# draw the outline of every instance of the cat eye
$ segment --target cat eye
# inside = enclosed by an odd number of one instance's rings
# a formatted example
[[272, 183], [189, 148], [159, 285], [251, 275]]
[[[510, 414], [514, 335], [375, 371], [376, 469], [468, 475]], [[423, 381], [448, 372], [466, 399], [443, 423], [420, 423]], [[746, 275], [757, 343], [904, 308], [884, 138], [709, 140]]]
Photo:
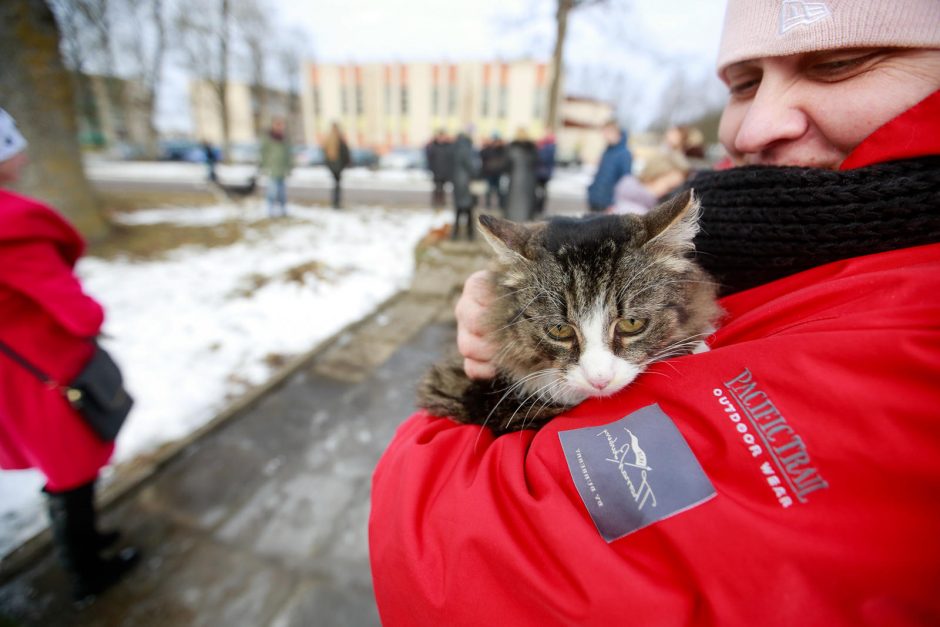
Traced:
[[550, 338], [559, 341], [566, 341], [572, 339], [575, 334], [574, 328], [571, 325], [563, 324], [548, 327], [546, 331]]
[[631, 318], [627, 319], [621, 319], [616, 324], [616, 331], [623, 335], [636, 335], [642, 331], [646, 327], [647, 321], [642, 319]]

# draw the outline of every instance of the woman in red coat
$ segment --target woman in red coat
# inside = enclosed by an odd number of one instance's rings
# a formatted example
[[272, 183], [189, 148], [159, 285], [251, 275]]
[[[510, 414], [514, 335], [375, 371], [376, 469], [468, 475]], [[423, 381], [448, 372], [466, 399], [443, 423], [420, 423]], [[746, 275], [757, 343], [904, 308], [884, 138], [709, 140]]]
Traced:
[[[58, 390], [44, 384], [6, 352], [10, 350], [60, 383], [72, 380], [93, 355], [92, 339], [99, 334], [104, 316], [101, 306], [84, 292], [72, 269], [84, 250], [84, 243], [77, 231], [56, 212], [37, 201], [0, 188], [0, 339], [7, 349], [0, 357], [0, 469], [36, 468], [45, 475], [51, 523], [59, 554], [72, 580], [75, 600], [84, 600], [106, 588], [136, 561], [136, 551], [126, 549], [114, 557], [103, 558], [99, 552], [117, 539], [117, 533], [98, 534], [95, 527], [94, 486], [99, 471], [111, 458], [114, 444], [100, 440]], [[0, 108], [0, 187], [14, 182], [25, 163], [25, 141], [9, 114]]]

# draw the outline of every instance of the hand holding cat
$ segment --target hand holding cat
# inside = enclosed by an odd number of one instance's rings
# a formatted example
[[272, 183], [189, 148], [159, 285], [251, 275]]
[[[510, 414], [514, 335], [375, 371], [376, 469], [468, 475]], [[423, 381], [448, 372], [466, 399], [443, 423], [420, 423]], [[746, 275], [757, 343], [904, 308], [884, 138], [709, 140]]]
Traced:
[[496, 353], [496, 348], [486, 337], [484, 326], [484, 313], [494, 299], [489, 286], [489, 271], [478, 271], [471, 275], [465, 283], [463, 292], [456, 305], [455, 311], [458, 327], [457, 341], [459, 350], [464, 359], [464, 370], [470, 379], [489, 379], [494, 377], [496, 373], [492, 360]]

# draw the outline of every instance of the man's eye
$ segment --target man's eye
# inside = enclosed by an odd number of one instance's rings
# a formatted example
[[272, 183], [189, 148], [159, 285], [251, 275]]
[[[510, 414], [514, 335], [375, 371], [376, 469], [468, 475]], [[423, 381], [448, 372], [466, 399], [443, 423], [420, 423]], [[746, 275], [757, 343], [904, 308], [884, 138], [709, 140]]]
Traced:
[[729, 88], [731, 95], [739, 97], [746, 96], [752, 93], [756, 90], [760, 83], [760, 79], [750, 79], [748, 80], [744, 80], [732, 83]]
[[809, 68], [808, 73], [813, 76], [823, 79], [836, 79], [851, 75], [857, 71], [865, 67], [868, 62], [874, 60], [880, 56], [881, 52], [875, 52], [851, 57], [833, 59], [813, 64]]

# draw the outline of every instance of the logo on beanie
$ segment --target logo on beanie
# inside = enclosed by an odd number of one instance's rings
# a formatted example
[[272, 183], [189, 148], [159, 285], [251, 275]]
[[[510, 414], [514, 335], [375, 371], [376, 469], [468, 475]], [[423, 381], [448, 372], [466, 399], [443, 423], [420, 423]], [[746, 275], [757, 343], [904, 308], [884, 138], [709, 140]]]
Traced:
[[800, 0], [784, 0], [780, 10], [778, 35], [782, 35], [792, 29], [800, 26], [812, 24], [832, 16], [828, 7], [824, 2], [807, 2]]

